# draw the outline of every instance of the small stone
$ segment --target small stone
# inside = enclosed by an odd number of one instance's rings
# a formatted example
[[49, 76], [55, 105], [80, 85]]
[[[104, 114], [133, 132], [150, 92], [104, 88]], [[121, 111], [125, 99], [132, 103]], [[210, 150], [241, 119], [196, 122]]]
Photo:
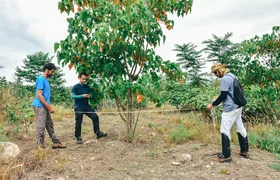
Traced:
[[206, 168], [210, 168], [212, 166], [208, 165], [207, 164]]
[[90, 159], [91, 161], [95, 160], [95, 157], [91, 157]]
[[65, 178], [64, 177], [61, 177], [57, 178], [57, 180], [65, 180]]
[[180, 166], [180, 162], [173, 161], [172, 164], [172, 165], [176, 166]]
[[189, 154], [184, 154], [182, 155], [183, 157], [182, 161], [186, 162], [190, 162], [192, 160], [192, 156]]

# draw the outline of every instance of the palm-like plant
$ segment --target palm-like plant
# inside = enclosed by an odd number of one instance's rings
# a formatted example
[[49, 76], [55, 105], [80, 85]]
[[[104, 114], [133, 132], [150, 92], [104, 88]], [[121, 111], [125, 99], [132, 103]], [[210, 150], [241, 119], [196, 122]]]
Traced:
[[202, 73], [199, 71], [195, 69], [191, 70], [189, 72], [189, 77], [190, 85], [197, 87], [206, 86], [207, 84], [208, 81], [209, 83], [209, 79], [205, 78], [207, 75], [207, 73]]
[[182, 68], [186, 70], [188, 74], [190, 84], [194, 85], [195, 86], [201, 86], [205, 85], [208, 80], [206, 78], [202, 78], [207, 74], [205, 73], [200, 73], [200, 69], [202, 68], [204, 64], [202, 61], [201, 56], [202, 56], [201, 53], [203, 51], [197, 51], [196, 49], [197, 45], [196, 47], [193, 43], [188, 43], [186, 44], [180, 45], [176, 44], [175, 47], [176, 48], [172, 51], [175, 51], [179, 53], [175, 56], [179, 59], [175, 60], [180, 64]]
[[237, 58], [237, 44], [233, 43], [230, 39], [232, 37], [233, 33], [226, 33], [223, 37], [219, 37], [219, 36], [213, 34], [213, 39], [209, 39], [202, 42], [204, 44], [206, 44], [206, 48], [202, 49], [208, 54], [207, 59], [208, 57], [208, 61], [218, 63], [226, 64], [234, 69], [236, 69], [240, 66], [240, 62]]
[[190, 69], [195, 67], [199, 64], [198, 61], [201, 57], [201, 51], [197, 51], [194, 49], [198, 46], [196, 46], [192, 43], [188, 43], [188, 44], [179, 45], [177, 44], [175, 45], [175, 49], [172, 50], [178, 52], [177, 56], [176, 54], [178, 64], [180, 64], [182, 68], [188, 71]]

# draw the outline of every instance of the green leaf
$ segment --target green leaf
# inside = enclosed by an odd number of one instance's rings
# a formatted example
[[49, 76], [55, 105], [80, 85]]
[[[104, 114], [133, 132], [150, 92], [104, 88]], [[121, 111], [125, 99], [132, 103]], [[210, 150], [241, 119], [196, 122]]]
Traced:
[[56, 54], [56, 52], [59, 47], [59, 43], [56, 42], [54, 45], [54, 51]]

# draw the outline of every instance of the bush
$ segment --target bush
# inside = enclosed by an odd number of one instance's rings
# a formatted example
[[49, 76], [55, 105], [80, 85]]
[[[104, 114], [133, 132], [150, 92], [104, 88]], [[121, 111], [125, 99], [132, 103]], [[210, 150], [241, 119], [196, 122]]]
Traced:
[[250, 144], [258, 148], [274, 153], [280, 153], [280, 145], [279, 147], [280, 141], [280, 129], [276, 127], [269, 125], [259, 125], [254, 127], [250, 133], [249, 131], [249, 140]]

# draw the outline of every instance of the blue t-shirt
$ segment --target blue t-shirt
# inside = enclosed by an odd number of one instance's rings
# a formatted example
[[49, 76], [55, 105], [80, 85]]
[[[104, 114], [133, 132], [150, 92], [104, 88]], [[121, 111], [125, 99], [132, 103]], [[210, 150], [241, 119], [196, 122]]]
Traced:
[[[79, 84], [74, 85], [72, 89], [72, 94], [76, 95], [89, 94], [90, 94], [90, 87], [88, 85], [84, 84], [77, 83]], [[89, 103], [88, 102], [88, 98], [87, 98], [81, 97], [83, 98], [75, 99], [74, 102], [74, 108], [86, 108], [90, 107]]]
[[36, 86], [36, 96], [32, 103], [32, 106], [40, 107], [44, 107], [44, 106], [41, 102], [38, 97], [38, 93], [37, 95], [38, 90], [42, 90], [43, 91], [42, 94], [47, 103], [50, 104], [50, 86], [48, 80], [42, 75], [40, 76], [36, 79], [35, 88]]
[[[232, 76], [231, 78], [230, 76], [226, 74], [221, 78], [220, 85], [221, 88], [220, 91], [225, 91], [229, 92], [232, 96], [233, 98], [233, 79], [232, 77], [237, 77], [233, 74], [231, 73], [227, 73], [230, 74]], [[234, 103], [232, 98], [228, 95], [227, 95], [226, 99], [223, 100], [223, 112], [230, 112], [234, 110], [239, 106]]]

